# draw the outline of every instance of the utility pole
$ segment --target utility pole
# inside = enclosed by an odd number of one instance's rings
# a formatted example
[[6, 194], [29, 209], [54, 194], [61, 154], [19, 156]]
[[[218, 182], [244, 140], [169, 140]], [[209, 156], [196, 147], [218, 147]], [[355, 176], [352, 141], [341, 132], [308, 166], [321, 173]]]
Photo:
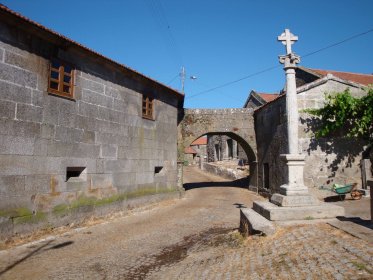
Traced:
[[[180, 71], [179, 75], [181, 79], [182, 92], [184, 95], [184, 89], [185, 85], [186, 73], [185, 68], [183, 65], [181, 68], [181, 73]], [[196, 80], [198, 78], [195, 76], [190, 76], [189, 78], [192, 80]]]

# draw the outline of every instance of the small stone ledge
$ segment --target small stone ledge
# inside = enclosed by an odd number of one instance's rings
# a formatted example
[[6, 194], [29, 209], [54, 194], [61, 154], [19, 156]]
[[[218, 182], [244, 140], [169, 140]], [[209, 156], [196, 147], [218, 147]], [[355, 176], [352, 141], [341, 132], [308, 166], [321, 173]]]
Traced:
[[327, 219], [334, 218], [338, 216], [344, 216], [345, 212], [344, 208], [340, 206], [325, 203], [321, 203], [318, 205], [310, 206], [288, 207], [284, 207], [278, 206], [270, 202], [264, 201], [254, 201], [253, 205], [253, 209], [267, 219], [273, 221], [305, 220], [322, 219]]
[[246, 237], [247, 236], [253, 234], [262, 233], [267, 236], [270, 235], [274, 234], [276, 230], [272, 222], [268, 220], [256, 212], [252, 209], [240, 209], [240, 231], [242, 235]]

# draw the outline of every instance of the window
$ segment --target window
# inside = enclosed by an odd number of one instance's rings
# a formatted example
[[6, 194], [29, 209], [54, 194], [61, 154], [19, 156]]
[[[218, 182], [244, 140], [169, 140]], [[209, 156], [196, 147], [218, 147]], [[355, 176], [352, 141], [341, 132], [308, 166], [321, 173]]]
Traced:
[[163, 167], [164, 166], [156, 166], [154, 169], [154, 173], [157, 174], [158, 174], [162, 171]]
[[145, 118], [149, 119], [154, 120], [154, 100], [152, 97], [145, 95], [143, 95], [142, 98], [142, 117]]
[[69, 181], [70, 178], [80, 179], [82, 180], [86, 180], [86, 167], [67, 167], [66, 170], [66, 182]]
[[73, 88], [74, 72], [73, 68], [69, 65], [59, 61], [53, 60], [50, 64], [50, 69], [48, 83], [48, 93], [54, 94], [68, 98], [74, 98], [73, 92]]

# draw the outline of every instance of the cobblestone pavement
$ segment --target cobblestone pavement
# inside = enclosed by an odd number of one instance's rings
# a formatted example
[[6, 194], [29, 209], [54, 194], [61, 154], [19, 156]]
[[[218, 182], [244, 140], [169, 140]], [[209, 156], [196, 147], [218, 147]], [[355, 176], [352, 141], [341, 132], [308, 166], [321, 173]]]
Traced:
[[188, 185], [190, 189], [183, 200], [162, 203], [157, 207], [93, 226], [71, 231], [61, 236], [55, 236], [41, 241], [0, 252], [0, 279], [7, 279], [373, 279], [373, 248], [366, 243], [326, 224], [317, 224], [287, 227], [279, 229], [275, 235], [270, 237], [252, 236], [245, 240], [237, 232], [239, 221], [239, 207], [251, 207], [252, 201], [260, 198], [244, 189], [233, 187], [229, 187], [230, 183], [209, 175], [205, 175], [194, 169], [187, 168], [185, 172], [186, 180], [197, 182]]

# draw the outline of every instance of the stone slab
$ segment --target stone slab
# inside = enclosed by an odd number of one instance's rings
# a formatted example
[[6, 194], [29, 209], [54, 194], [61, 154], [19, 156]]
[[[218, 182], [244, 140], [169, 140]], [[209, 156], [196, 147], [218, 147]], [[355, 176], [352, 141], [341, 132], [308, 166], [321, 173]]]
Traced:
[[320, 203], [321, 202], [311, 195], [306, 195], [288, 196], [276, 193], [272, 195], [271, 200], [270, 198], [271, 203], [284, 207], [295, 207], [306, 206], [319, 205]]
[[240, 232], [245, 236], [250, 235], [248, 234], [262, 233], [266, 235], [270, 235], [274, 234], [276, 230], [272, 222], [268, 220], [252, 209], [240, 209]]
[[264, 201], [255, 201], [253, 204], [253, 209], [260, 214], [269, 220], [274, 221], [299, 220], [304, 220], [323, 219], [334, 218], [338, 216], [344, 216], [345, 212], [344, 207], [323, 203], [319, 205], [310, 206], [288, 207], [281, 207], [274, 204], [270, 202]]

